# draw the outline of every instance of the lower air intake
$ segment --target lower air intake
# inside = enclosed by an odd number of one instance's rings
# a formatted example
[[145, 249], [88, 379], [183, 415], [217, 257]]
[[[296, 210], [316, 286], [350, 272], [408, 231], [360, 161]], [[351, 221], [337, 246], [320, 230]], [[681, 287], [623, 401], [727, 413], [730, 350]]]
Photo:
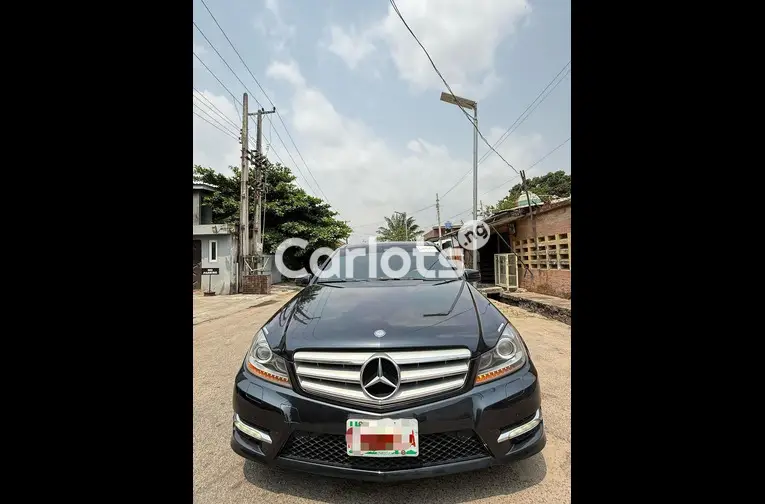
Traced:
[[419, 455], [415, 457], [387, 458], [369, 457], [352, 457], [347, 455], [345, 435], [315, 434], [296, 430], [285, 445], [280, 455], [281, 458], [354, 469], [380, 471], [395, 471], [440, 465], [486, 457], [490, 455], [478, 437], [473, 432], [463, 436], [456, 433], [446, 433], [419, 435]]

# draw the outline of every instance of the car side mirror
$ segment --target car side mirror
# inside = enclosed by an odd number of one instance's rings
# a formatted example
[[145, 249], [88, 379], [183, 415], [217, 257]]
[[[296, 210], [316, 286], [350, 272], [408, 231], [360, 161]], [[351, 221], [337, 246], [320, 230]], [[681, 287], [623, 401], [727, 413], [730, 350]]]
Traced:
[[480, 282], [481, 278], [481, 275], [479, 270], [471, 269], [467, 269], [467, 267], [464, 271], [464, 275], [467, 281], [470, 282]]
[[306, 275], [296, 278], [295, 283], [298, 285], [308, 285], [310, 281], [311, 277], [310, 273], [309, 275]]

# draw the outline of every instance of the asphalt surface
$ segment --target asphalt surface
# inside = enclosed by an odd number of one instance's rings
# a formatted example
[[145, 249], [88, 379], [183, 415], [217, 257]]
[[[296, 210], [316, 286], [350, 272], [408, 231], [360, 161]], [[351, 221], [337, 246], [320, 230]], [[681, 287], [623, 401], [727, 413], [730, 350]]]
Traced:
[[221, 504], [265, 501], [269, 504], [319, 502], [348, 504], [414, 502], [447, 504], [467, 502], [496, 503], [549, 503], [562, 504], [570, 502], [570, 326], [517, 308], [497, 303], [517, 328], [527, 343], [539, 372], [548, 445], [541, 453], [511, 465], [457, 475], [393, 484], [369, 483], [321, 477], [271, 468], [245, 460], [234, 453], [229, 446], [231, 428], [233, 379], [256, 330], [292, 296], [294, 292], [282, 292], [266, 296], [194, 297], [195, 314], [204, 314], [203, 318], [195, 316], [194, 337], [194, 503]]

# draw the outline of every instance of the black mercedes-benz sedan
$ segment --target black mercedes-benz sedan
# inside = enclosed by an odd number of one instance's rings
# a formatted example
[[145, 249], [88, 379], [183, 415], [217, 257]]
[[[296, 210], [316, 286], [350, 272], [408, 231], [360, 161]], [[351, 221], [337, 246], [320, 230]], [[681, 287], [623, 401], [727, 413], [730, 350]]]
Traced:
[[412, 479], [474, 470], [530, 457], [546, 446], [538, 376], [527, 346], [510, 321], [470, 283], [479, 273], [471, 269], [457, 275], [435, 246], [412, 242], [390, 242], [342, 247], [334, 252], [316, 273], [301, 279], [305, 287], [258, 330], [234, 380], [232, 445], [233, 451], [250, 460], [323, 475], [383, 481]]

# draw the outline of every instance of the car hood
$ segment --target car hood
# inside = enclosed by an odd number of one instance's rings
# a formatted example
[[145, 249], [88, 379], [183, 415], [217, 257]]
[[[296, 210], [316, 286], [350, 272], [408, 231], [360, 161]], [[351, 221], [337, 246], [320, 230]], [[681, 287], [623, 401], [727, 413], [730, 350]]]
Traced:
[[388, 282], [371, 282], [308, 286], [279, 311], [267, 326], [269, 343], [278, 352], [291, 359], [295, 350], [322, 349], [369, 349], [435, 347], [468, 347], [473, 353], [481, 347], [480, 329], [475, 304], [469, 289], [463, 280], [440, 284], [430, 282], [397, 280]]

